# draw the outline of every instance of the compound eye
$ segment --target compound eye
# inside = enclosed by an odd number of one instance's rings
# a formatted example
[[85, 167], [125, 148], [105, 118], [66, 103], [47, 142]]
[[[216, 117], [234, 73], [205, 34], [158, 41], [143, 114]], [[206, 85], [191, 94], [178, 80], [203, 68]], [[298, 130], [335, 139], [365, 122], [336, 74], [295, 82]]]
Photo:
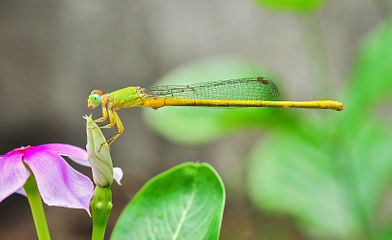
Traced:
[[101, 100], [101, 95], [94, 93], [95, 94], [91, 94], [89, 97], [89, 100], [88, 100], [91, 105], [98, 106], [100, 104]]

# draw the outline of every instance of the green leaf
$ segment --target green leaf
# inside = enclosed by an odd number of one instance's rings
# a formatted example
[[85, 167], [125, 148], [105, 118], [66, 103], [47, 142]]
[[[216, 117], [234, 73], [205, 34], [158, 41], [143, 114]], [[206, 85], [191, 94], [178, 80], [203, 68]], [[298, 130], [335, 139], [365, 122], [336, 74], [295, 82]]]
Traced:
[[257, 3], [265, 7], [272, 8], [270, 9], [284, 10], [300, 12], [313, 11], [320, 9], [323, 5], [325, 1], [323, 0], [255, 0], [256, 2]]
[[392, 226], [389, 226], [387, 227], [386, 228], [379, 232], [379, 236], [376, 236], [378, 237], [374, 239], [381, 240], [388, 240], [392, 239]]
[[[211, 141], [240, 129], [244, 128], [266, 126], [293, 126], [287, 123], [294, 120], [290, 111], [280, 111], [276, 109], [261, 108], [234, 108], [226, 109], [203, 107], [164, 107], [157, 110], [149, 109], [145, 109], [145, 119], [148, 125], [172, 141], [183, 144], [199, 144]], [[220, 58], [205, 59], [192, 62], [177, 68], [163, 77], [157, 84], [179, 84], [183, 85], [194, 83], [216, 80], [224, 80], [238, 78], [260, 76], [266, 76], [275, 79], [272, 76], [250, 61], [235, 57], [218, 57]]]
[[184, 163], [165, 172], [153, 178], [139, 191], [131, 202], [127, 206], [121, 215], [114, 229], [111, 239], [115, 240], [120, 239], [136, 239], [140, 240], [147, 239], [181, 239], [194, 240], [205, 239], [218, 239], [219, 235], [225, 200], [225, 193], [223, 184], [218, 175], [212, 167], [205, 163]]
[[392, 95], [392, 69], [391, 65], [392, 61], [392, 19], [387, 22], [383, 23], [380, 27], [372, 32], [365, 40], [361, 46], [351, 79], [351, 83], [348, 90], [347, 99], [345, 102], [347, 113], [348, 115], [360, 113], [366, 114], [368, 110], [372, 108], [382, 100]]
[[[340, 239], [370, 239], [380, 222], [375, 217], [378, 211], [380, 201], [390, 181], [392, 173], [392, 138], [389, 129], [370, 119], [365, 119], [361, 123], [361, 132], [351, 132], [349, 137], [333, 131], [326, 135], [321, 135], [314, 141], [303, 138], [301, 132], [294, 134], [278, 134], [266, 141], [262, 141], [255, 147], [250, 156], [250, 164], [248, 168], [248, 187], [253, 202], [262, 209], [292, 215], [307, 232], [317, 238]], [[315, 132], [315, 136], [319, 133]]]

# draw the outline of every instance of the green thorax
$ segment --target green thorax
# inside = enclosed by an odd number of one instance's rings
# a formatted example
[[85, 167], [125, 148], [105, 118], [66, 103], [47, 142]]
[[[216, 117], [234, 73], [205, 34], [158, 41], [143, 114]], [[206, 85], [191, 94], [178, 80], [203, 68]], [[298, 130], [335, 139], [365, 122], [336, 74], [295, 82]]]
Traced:
[[120, 108], [128, 108], [138, 106], [142, 106], [144, 101], [144, 99], [141, 95], [140, 88], [134, 87], [128, 87], [109, 93], [110, 98], [110, 102], [113, 107]]

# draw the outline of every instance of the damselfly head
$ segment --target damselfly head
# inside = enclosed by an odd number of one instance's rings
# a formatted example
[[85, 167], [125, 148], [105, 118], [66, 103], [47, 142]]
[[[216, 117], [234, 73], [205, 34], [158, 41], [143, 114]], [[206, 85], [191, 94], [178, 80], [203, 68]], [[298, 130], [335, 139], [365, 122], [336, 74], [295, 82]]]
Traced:
[[88, 108], [93, 109], [100, 105], [101, 101], [101, 97], [103, 94], [101, 90], [93, 90], [90, 94], [88, 100]]

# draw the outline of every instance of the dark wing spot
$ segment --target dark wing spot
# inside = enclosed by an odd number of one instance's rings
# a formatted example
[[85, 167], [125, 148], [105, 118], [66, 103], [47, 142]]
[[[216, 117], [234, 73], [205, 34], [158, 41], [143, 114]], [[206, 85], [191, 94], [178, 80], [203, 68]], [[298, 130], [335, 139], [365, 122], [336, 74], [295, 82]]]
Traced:
[[267, 85], [270, 83], [267, 79], [266, 81], [263, 77], [258, 77], [257, 80], [262, 83]]

